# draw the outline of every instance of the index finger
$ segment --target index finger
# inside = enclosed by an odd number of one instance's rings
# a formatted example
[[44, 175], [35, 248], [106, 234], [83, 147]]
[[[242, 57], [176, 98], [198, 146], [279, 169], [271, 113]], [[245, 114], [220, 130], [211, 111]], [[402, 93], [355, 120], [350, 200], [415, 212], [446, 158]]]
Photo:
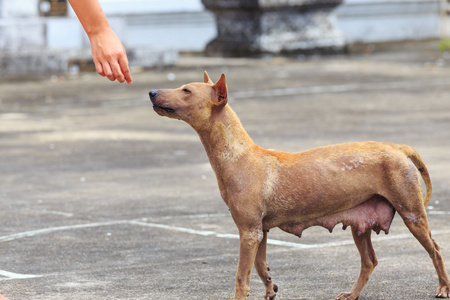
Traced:
[[128, 84], [132, 84], [133, 81], [132, 78], [128, 63], [128, 59], [123, 57], [120, 57], [118, 61], [121, 69], [126, 81]]

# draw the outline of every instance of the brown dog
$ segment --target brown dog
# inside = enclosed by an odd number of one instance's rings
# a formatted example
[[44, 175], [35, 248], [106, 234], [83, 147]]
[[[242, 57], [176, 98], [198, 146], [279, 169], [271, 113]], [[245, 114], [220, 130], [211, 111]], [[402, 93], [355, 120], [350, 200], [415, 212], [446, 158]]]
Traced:
[[[431, 197], [431, 183], [427, 168], [417, 152], [410, 146], [384, 143], [368, 142], [335, 145], [317, 148], [303, 152], [293, 153], [266, 150], [254, 144], [234, 112], [227, 103], [228, 93], [224, 74], [214, 85], [205, 71], [203, 83], [190, 83], [177, 89], [153, 91], [149, 93], [154, 109], [159, 115], [183, 120], [193, 127], [200, 137], [216, 175], [222, 198], [229, 208], [239, 231], [240, 239], [240, 248], [238, 268], [236, 278], [235, 300], [245, 299], [249, 292], [250, 274], [254, 265], [266, 288], [265, 299], [274, 299], [278, 288], [269, 276], [266, 258], [267, 232], [274, 226], [300, 237], [304, 229], [316, 225], [326, 227], [331, 231], [337, 223], [342, 223], [344, 227], [351, 226], [354, 240], [361, 256], [361, 269], [360, 276], [350, 292], [340, 294], [336, 299], [357, 299], [377, 263], [371, 240], [371, 230], [388, 233], [395, 211], [401, 216], [405, 224], [430, 255], [438, 275], [439, 285], [436, 297], [450, 297], [450, 282], [439, 247], [431, 237], [425, 208]], [[426, 186], [426, 194], [423, 198], [420, 174]]]

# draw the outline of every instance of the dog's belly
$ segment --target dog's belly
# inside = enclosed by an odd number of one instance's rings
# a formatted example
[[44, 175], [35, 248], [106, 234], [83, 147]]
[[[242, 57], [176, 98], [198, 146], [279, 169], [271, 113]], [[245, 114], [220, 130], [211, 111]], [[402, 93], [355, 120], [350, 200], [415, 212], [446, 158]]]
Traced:
[[389, 202], [384, 198], [380, 196], [374, 196], [368, 200], [350, 209], [341, 212], [312, 219], [305, 220], [297, 223], [296, 221], [280, 225], [279, 228], [286, 232], [291, 233], [299, 237], [301, 237], [303, 231], [308, 228], [314, 226], [321, 226], [326, 228], [331, 232], [337, 223], [342, 223], [344, 231], [348, 225], [354, 227], [359, 235], [369, 230], [373, 230], [378, 234], [383, 230], [387, 235], [394, 216], [395, 210]]

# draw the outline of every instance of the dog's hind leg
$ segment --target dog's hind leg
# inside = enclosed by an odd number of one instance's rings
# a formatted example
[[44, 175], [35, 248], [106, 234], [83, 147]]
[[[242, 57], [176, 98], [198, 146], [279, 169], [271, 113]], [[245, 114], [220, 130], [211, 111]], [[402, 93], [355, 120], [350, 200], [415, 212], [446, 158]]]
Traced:
[[352, 300], [357, 299], [360, 295], [365, 285], [368, 281], [371, 274], [378, 263], [372, 244], [371, 239], [371, 229], [367, 230], [364, 234], [359, 233], [358, 235], [358, 230], [354, 227], [352, 227], [352, 233], [354, 241], [357, 247], [361, 257], [361, 266], [360, 275], [357, 281], [354, 285], [351, 291], [352, 292], [342, 293], [334, 299], [339, 300]]
[[436, 297], [441, 298], [450, 298], [450, 279], [446, 270], [444, 262], [441, 254], [439, 245], [432, 239], [430, 230], [428, 224], [425, 209], [421, 204], [420, 207], [411, 211], [398, 211], [407, 227], [428, 253], [433, 262], [435, 268], [439, 279], [439, 287], [437, 290]]
[[266, 292], [264, 300], [271, 300], [275, 299], [276, 293], [278, 291], [278, 287], [273, 283], [271, 278], [269, 274], [269, 268], [266, 259], [267, 237], [267, 231], [264, 230], [263, 233], [264, 234], [263, 239], [259, 245], [258, 250], [255, 261], [255, 267], [259, 276], [263, 282], [266, 288]]
[[[432, 260], [439, 279], [439, 286], [435, 297], [444, 298], [450, 297], [450, 279], [446, 270], [443, 258], [440, 252], [440, 246], [431, 238], [431, 231], [428, 224], [426, 211], [425, 207], [430, 200], [432, 187], [428, 176], [424, 176], [424, 181], [427, 186], [427, 191], [424, 199], [422, 192], [422, 187], [417, 172], [413, 167], [406, 171], [403, 171], [402, 175], [397, 175], [395, 180], [390, 181], [397, 183], [390, 188], [391, 194], [387, 199], [394, 199], [392, 203], [397, 212], [402, 218], [405, 224], [413, 235], [427, 251]], [[426, 172], [426, 168], [421, 165], [421, 173]]]

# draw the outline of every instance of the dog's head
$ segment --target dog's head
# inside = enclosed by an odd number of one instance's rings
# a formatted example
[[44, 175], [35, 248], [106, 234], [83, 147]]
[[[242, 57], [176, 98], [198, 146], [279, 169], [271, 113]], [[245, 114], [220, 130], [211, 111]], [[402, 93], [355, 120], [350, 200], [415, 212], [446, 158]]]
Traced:
[[211, 80], [205, 70], [204, 75], [204, 82], [189, 83], [176, 89], [156, 90], [149, 91], [149, 95], [153, 105], [153, 109], [160, 115], [185, 121], [195, 128], [211, 118], [211, 116], [220, 111], [227, 104], [228, 98], [228, 94], [225, 75], [223, 73], [219, 80], [215, 83]]

